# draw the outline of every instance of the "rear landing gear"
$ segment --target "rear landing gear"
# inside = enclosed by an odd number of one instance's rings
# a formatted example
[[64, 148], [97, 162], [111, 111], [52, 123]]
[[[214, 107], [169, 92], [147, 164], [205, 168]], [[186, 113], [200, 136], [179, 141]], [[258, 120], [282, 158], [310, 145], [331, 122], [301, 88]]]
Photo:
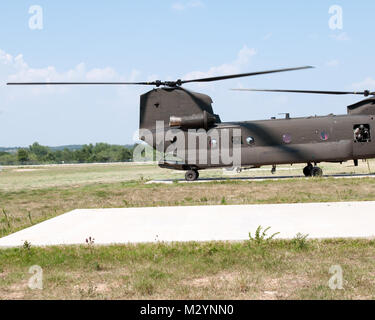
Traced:
[[303, 170], [304, 175], [307, 177], [321, 177], [323, 174], [323, 170], [319, 167], [315, 166], [315, 168], [310, 162]]
[[322, 177], [323, 175], [323, 171], [319, 166], [318, 168], [317, 166], [313, 168], [312, 171], [312, 176], [315, 177]]
[[196, 170], [190, 170], [186, 172], [185, 177], [186, 181], [196, 181], [199, 177], [199, 172]]

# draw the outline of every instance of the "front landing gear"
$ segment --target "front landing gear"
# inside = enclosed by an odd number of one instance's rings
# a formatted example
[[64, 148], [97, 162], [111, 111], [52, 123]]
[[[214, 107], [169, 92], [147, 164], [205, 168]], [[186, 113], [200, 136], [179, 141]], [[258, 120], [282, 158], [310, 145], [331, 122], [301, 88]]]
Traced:
[[199, 172], [196, 170], [190, 170], [186, 172], [185, 177], [186, 181], [196, 181], [199, 177]]
[[323, 170], [319, 167], [315, 166], [315, 168], [310, 162], [303, 170], [304, 175], [307, 177], [322, 177], [323, 173]]

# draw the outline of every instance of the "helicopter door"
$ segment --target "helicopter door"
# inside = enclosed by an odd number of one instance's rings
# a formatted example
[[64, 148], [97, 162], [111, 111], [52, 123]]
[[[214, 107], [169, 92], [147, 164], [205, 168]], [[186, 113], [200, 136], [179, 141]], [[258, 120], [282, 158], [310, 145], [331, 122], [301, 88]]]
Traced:
[[368, 152], [368, 148], [369, 144], [371, 141], [371, 129], [369, 124], [357, 124], [353, 126], [353, 137], [354, 141], [353, 152], [354, 157], [358, 157], [365, 156]]

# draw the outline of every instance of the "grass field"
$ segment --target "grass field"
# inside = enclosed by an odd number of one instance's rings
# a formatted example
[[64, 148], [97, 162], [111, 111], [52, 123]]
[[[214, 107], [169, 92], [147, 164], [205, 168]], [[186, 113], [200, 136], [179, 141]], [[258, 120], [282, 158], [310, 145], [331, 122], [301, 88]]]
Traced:
[[[75, 247], [23, 248], [0, 250], [0, 298], [84, 298], [126, 298], [231, 298], [272, 299], [307, 298], [319, 299], [332, 298], [374, 298], [375, 244], [373, 240], [355, 240], [307, 241], [299, 239], [294, 241], [282, 241], [231, 243], [209, 243], [165, 244], [101, 247], [84, 245]], [[375, 179], [368, 178], [340, 179], [327, 178], [319, 179], [289, 179], [273, 181], [232, 181], [180, 184], [145, 184], [149, 179], [183, 179], [183, 173], [161, 169], [154, 165], [113, 164], [109, 165], [80, 165], [24, 167], [4, 167], [0, 173], [0, 237], [74, 209], [86, 208], [243, 204], [303, 202], [375, 200]], [[325, 173], [369, 173], [375, 166], [375, 162], [370, 162], [369, 167], [364, 162], [355, 168], [351, 164], [337, 165], [323, 165]], [[41, 265], [44, 273], [44, 291], [29, 290], [26, 283], [31, 276], [27, 269], [34, 264]], [[340, 265], [344, 271], [344, 289], [333, 291], [328, 287], [329, 269], [333, 265]], [[284, 166], [277, 175], [301, 175], [301, 166]], [[237, 176], [255, 176], [270, 175], [269, 171], [258, 170], [244, 172]], [[221, 170], [202, 172], [203, 177], [231, 176]]]
[[[375, 251], [375, 242], [370, 240], [284, 241], [275, 240], [268, 243], [222, 243], [152, 244], [132, 246], [91, 247], [87, 246], [72, 247], [30, 248], [0, 250], [0, 298], [5, 299], [373, 299], [375, 295], [375, 269], [374, 265]], [[31, 265], [40, 265], [43, 270], [43, 290], [30, 290], [27, 285], [31, 275], [28, 271]], [[331, 290], [328, 284], [333, 275], [329, 272], [332, 265], [340, 265], [343, 271], [343, 290]]]

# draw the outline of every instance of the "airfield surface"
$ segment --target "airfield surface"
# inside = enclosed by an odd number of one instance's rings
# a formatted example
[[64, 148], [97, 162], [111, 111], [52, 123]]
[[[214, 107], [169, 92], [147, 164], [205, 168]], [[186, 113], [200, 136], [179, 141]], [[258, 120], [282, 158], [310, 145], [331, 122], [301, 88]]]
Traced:
[[294, 238], [297, 233], [308, 234], [310, 238], [367, 238], [375, 236], [375, 201], [361, 202], [322, 203], [257, 205], [174, 207], [101, 209], [87, 209], [75, 210], [20, 231], [0, 239], [0, 247], [7, 247], [20, 246], [26, 241], [36, 246], [84, 244], [86, 239], [90, 237], [94, 238], [95, 244], [115, 244], [160, 242], [211, 241], [224, 240], [237, 241], [249, 239], [249, 232], [254, 233], [258, 226], [271, 227], [270, 233], [279, 232], [276, 238]]
[[[300, 175], [291, 176], [263, 176], [243, 177], [239, 177], [231, 176], [227, 177], [207, 178], [200, 178], [193, 182], [189, 182], [184, 179], [173, 180], [171, 179], [152, 180], [147, 182], [146, 184], [162, 184], [183, 183], [193, 183], [216, 182], [221, 182], [230, 180], [233, 181], [249, 181], [247, 182], [256, 181], [276, 181], [280, 180], [297, 179], [299, 180], [304, 179], [308, 179], [304, 176]], [[375, 178], [375, 174], [335, 174], [333, 175], [325, 175], [321, 178], [346, 179], [372, 178]]]

